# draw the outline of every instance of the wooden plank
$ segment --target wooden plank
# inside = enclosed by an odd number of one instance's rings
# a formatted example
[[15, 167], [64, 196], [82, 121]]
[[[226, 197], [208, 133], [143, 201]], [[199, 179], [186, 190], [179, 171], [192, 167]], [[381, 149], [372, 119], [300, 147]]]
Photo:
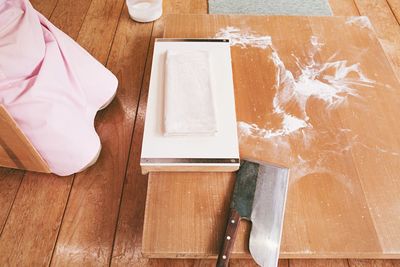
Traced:
[[49, 18], [54, 10], [57, 4], [58, 0], [30, 0], [31, 3], [34, 8], [46, 17]]
[[[102, 152], [98, 161], [95, 166], [76, 176], [60, 234], [53, 257], [52, 265], [56, 266], [73, 265], [108, 265], [110, 261], [122, 190], [135, 118], [146, 57], [152, 28], [152, 24], [133, 23], [129, 18], [126, 8], [123, 8], [110, 55], [108, 59], [107, 67], [117, 75], [120, 83], [116, 98], [108, 108], [100, 113], [96, 121], [97, 129], [103, 144]], [[87, 28], [99, 27], [98, 22], [90, 20], [95, 24]], [[80, 247], [77, 252], [68, 248]], [[99, 38], [98, 33], [94, 33], [94, 39]], [[77, 38], [87, 40], [92, 37]], [[101, 56], [105, 53], [94, 53]], [[101, 47], [106, 50], [107, 45]], [[117, 6], [123, 2], [121, 0]], [[101, 5], [94, 9], [99, 9]], [[85, 33], [81, 31], [80, 35]]]
[[[275, 149], [277, 140], [268, 140], [257, 137], [241, 136], [241, 156], [249, 158], [256, 158], [275, 163], [291, 166], [291, 178], [281, 253], [281, 257], [396, 257], [400, 252], [395, 224], [399, 224], [396, 216], [398, 201], [392, 198], [400, 190], [396, 184], [395, 172], [398, 158], [394, 157], [386, 163], [379, 161], [378, 165], [371, 160], [383, 158], [381, 149], [373, 150], [368, 155], [368, 161], [360, 154], [358, 146], [370, 146], [381, 142], [374, 138], [381, 134], [385, 135], [387, 140], [382, 147], [384, 151], [390, 143], [394, 156], [399, 149], [395, 137], [400, 131], [396, 125], [390, 130], [385, 128], [395, 123], [390, 109], [396, 109], [400, 97], [394, 89], [399, 86], [382, 50], [370, 29], [354, 24], [353, 18], [310, 18], [304, 20], [297, 18], [263, 18], [252, 18], [242, 17], [236, 21], [234, 16], [204, 18], [200, 16], [176, 16], [166, 28], [166, 37], [209, 37], [224, 26], [245, 27], [255, 34], [272, 36], [275, 52], [279, 54], [286, 69], [299, 76], [299, 68], [296, 62], [307, 62], [312, 52], [315, 62], [334, 62], [348, 66], [355, 64], [352, 68], [374, 79], [368, 92], [362, 84], [355, 85], [355, 90], [363, 90], [363, 105], [358, 98], [348, 98], [348, 105], [329, 111], [329, 117], [319, 117], [326, 113], [324, 104], [316, 99], [309, 99], [307, 111], [312, 118], [313, 132], [320, 135], [321, 140], [315, 139], [311, 148], [303, 137], [306, 133], [279, 138], [279, 151]], [[233, 186], [233, 179], [210, 174], [203, 177], [199, 174], [150, 173], [143, 245], [143, 254], [152, 257], [212, 257], [216, 255], [218, 246], [217, 234], [224, 221], [221, 217]], [[275, 92], [264, 89], [273, 87], [275, 67], [268, 59], [273, 51], [248, 48], [233, 47], [232, 52], [238, 119], [260, 125], [272, 115], [265, 113], [265, 102], [261, 99], [272, 99]], [[392, 179], [390, 194], [391, 205], [383, 218], [391, 230], [386, 233], [377, 233], [375, 212], [364, 194], [365, 180], [375, 181], [376, 189], [372, 194], [383, 198], [385, 190], [383, 185], [376, 186], [379, 181], [366, 173], [372, 168], [387, 175], [385, 179]], [[368, 121], [360, 108], [364, 105], [371, 107], [371, 112], [376, 108], [388, 118], [380, 118], [383, 131], [373, 131], [366, 136], [359, 119]], [[249, 227], [245, 225], [241, 232], [235, 254], [241, 257], [247, 254], [245, 245]], [[310, 48], [310, 36], [316, 36], [321, 39], [323, 48]], [[384, 109], [378, 100], [381, 96], [386, 101], [388, 108]], [[378, 202], [381, 210], [388, 206], [388, 200]], [[175, 228], [165, 225], [172, 217]], [[383, 237], [391, 246], [381, 247]], [[299, 114], [294, 104], [290, 114]], [[363, 160], [369, 163], [369, 168], [361, 164]], [[210, 198], [214, 200], [212, 205], [200, 204], [208, 203]], [[172, 244], [177, 235], [180, 242]], [[211, 222], [202, 222], [206, 216]], [[240, 73], [251, 73], [254, 75], [240, 75]], [[386, 167], [390, 172], [386, 172], [381, 169]], [[370, 112], [364, 112], [373, 119]]]
[[[258, 267], [259, 265], [255, 263], [256, 262], [250, 259], [233, 259], [229, 261], [229, 266], [234, 267], [240, 267], [244, 266], [249, 267]], [[289, 260], [284, 260], [280, 259], [278, 263], [278, 267], [289, 267]]]
[[0, 105], [0, 123], [3, 127], [0, 128], [0, 166], [42, 172], [49, 173], [50, 171], [48, 166], [36, 149], [33, 146], [18, 126], [12, 117], [8, 113], [3, 105]]
[[[353, 1], [334, 1], [330, 1], [330, 2], [334, 15], [356, 16], [359, 15], [358, 10], [355, 5]], [[350, 260], [350, 266], [381, 266], [385, 265], [390, 266], [394, 266], [391, 260]], [[399, 7], [394, 7], [394, 5], [398, 5], [398, 1], [388, 0], [388, 3], [392, 6], [392, 10], [396, 10], [395, 14], [399, 14]], [[300, 260], [290, 260], [291, 266], [297, 266]], [[320, 261], [322, 266], [327, 266], [328, 261]], [[311, 266], [315, 266], [317, 264], [314, 262], [308, 262]], [[333, 266], [337, 266], [336, 262]], [[395, 263], [400, 264], [398, 261]], [[301, 263], [304, 264], [304, 262]], [[398, 20], [398, 15], [397, 18]]]
[[334, 16], [358, 16], [358, 10], [353, 0], [329, 0], [329, 3], [331, 7]]
[[0, 168], [0, 205], [1, 209], [0, 210], [0, 237], [11, 209], [16, 195], [20, 186], [24, 172], [22, 171], [3, 168]]
[[59, 0], [56, 6], [52, 15], [52, 23], [72, 38], [76, 40], [77, 37], [85, 19], [87, 13], [92, 2], [92, 0], [83, 0], [79, 1], [79, 7], [81, 8], [76, 8], [77, 2], [72, 0]]
[[1, 265], [10, 266], [45, 266], [49, 265], [55, 240], [61, 223], [61, 219], [64, 211], [65, 203], [69, 193], [72, 180], [72, 177], [66, 177], [62, 178], [51, 175], [32, 173], [27, 173], [20, 187], [10, 214], [0, 239], [0, 261]]
[[119, 19], [125, 1], [120, 0], [116, 1], [98, 0], [92, 0], [89, 10], [88, 10], [84, 21], [81, 27], [76, 41], [101, 63], [106, 64]]
[[[146, 207], [146, 215], [144, 223], [143, 244], [142, 252], [144, 256], [153, 257], [172, 258], [177, 257], [207, 257], [214, 256], [220, 247], [225, 229], [225, 225], [221, 221], [221, 217], [226, 219], [229, 205], [230, 195], [233, 190], [233, 185], [234, 175], [227, 173], [220, 173], [211, 175], [182, 173], [151, 173], [149, 177]], [[167, 222], [165, 216], [160, 216], [163, 212], [159, 210], [162, 206], [155, 208], [160, 203], [166, 203], [165, 209], [171, 214]], [[213, 229], [209, 234], [205, 234], [197, 229]], [[239, 238], [235, 244], [243, 244]], [[199, 251], [205, 251], [198, 256], [195, 253]], [[167, 233], [173, 233], [175, 239], [171, 239], [172, 236]], [[171, 242], [171, 240], [179, 240], [179, 242]], [[173, 207], [169, 203], [176, 203]], [[192, 239], [186, 237], [194, 235]], [[211, 182], [213, 178], [217, 183]], [[194, 180], [196, 184], [191, 184]]]
[[[400, 26], [388, 4], [385, 0], [376, 0], [366, 1], [354, 0], [361, 15], [368, 16], [375, 30], [377, 36], [382, 46], [385, 51], [391, 65], [396, 74], [398, 79], [400, 80], [400, 51], [399, 47], [400, 41]], [[393, 6], [397, 7], [399, 4]]]
[[349, 265], [347, 260], [340, 260], [342, 259], [334, 260], [326, 259], [322, 260], [310, 259], [303, 260], [299, 259], [293, 259], [288, 261], [291, 267], [348, 267]]
[[[361, 128], [354, 127], [352, 114], [358, 114], [357, 107], [358, 100], [353, 102], [349, 101], [347, 105], [336, 112], [330, 112], [330, 120], [325, 120], [327, 130], [333, 127], [341, 127], [349, 132], [345, 139], [349, 146], [349, 152], [342, 150], [340, 158], [323, 155], [326, 144], [343, 137], [333, 130], [327, 140], [317, 149], [321, 151], [320, 158], [327, 157], [329, 169], [340, 172], [329, 174], [330, 178], [314, 176], [304, 177], [297, 181], [296, 189], [290, 192], [291, 201], [287, 207], [288, 211], [293, 212], [294, 218], [304, 221], [302, 214], [310, 216], [314, 213], [319, 213], [319, 219], [313, 222], [309, 220], [304, 224], [289, 220], [285, 226], [286, 234], [290, 235], [291, 229], [310, 229], [304, 240], [288, 237], [288, 247], [283, 249], [291, 250], [290, 246], [299, 247], [300, 242], [309, 242], [305, 249], [304, 254], [313, 254], [312, 242], [319, 244], [318, 257], [323, 257], [320, 249], [324, 246], [330, 255], [330, 247], [336, 247], [333, 243], [338, 242], [347, 236], [353, 237], [345, 245], [352, 248], [348, 256], [346, 250], [336, 251], [344, 257], [355, 257], [365, 255], [373, 256], [388, 253], [382, 250], [380, 239], [375, 233], [376, 229], [366, 197], [359, 168], [355, 162], [359, 160], [359, 157], [354, 157], [353, 141], [355, 132], [362, 132]], [[309, 20], [314, 36], [318, 36], [324, 44], [322, 52], [318, 53], [319, 57], [318, 62], [329, 62], [332, 55], [341, 55], [335, 60], [348, 59], [350, 63], [355, 60], [361, 65], [364, 73], [367, 77], [372, 77], [374, 72], [367, 70], [373, 64], [366, 55], [359, 54], [353, 60], [354, 51], [350, 48], [344, 50], [341, 46], [342, 42], [361, 47], [365, 44], [374, 43], [372, 47], [368, 48], [370, 53], [382, 56], [383, 54], [374, 36], [360, 30], [360, 33], [356, 33], [358, 25], [346, 26], [348, 30], [342, 34], [340, 39], [336, 38], [331, 32], [340, 32], [349, 20], [327, 27], [321, 19]], [[319, 242], [317, 236], [325, 231], [329, 226], [329, 231], [324, 236], [330, 243]], [[394, 75], [387, 66], [385, 71], [389, 71], [389, 77], [382, 77], [382, 81], [390, 80]], [[321, 221], [334, 219], [335, 225], [321, 223]], [[368, 103], [366, 109], [375, 110], [374, 103]], [[335, 203], [335, 212], [330, 214], [329, 206]], [[318, 188], [319, 194], [314, 194], [308, 190]], [[317, 211], [325, 205], [329, 207], [323, 211]], [[332, 153], [336, 148], [329, 148], [326, 152]], [[313, 108], [317, 113], [319, 108], [315, 104]], [[372, 165], [376, 169], [380, 169], [379, 165]], [[363, 116], [357, 115], [357, 122]], [[387, 62], [383, 56], [383, 66]], [[323, 138], [323, 135], [319, 134], [319, 138]], [[341, 174], [345, 177], [342, 181]], [[357, 215], [354, 210], [359, 210]], [[376, 86], [377, 90], [382, 87]], [[337, 123], [341, 125], [331, 125]], [[329, 183], [333, 183], [325, 187]]]
[[395, 16], [398, 23], [400, 24], [400, 2], [397, 0], [387, 0], [388, 3], [392, 11]]
[[348, 261], [350, 267], [399, 267], [400, 265], [400, 260], [357, 260], [351, 259]]
[[[374, 111], [365, 113], [358, 119], [356, 123], [352, 122], [352, 126], [360, 128], [366, 126], [369, 122], [374, 121], [373, 127], [369, 130], [374, 132], [365, 137], [363, 148], [360, 144], [353, 152], [355, 163], [359, 172], [364, 191], [375, 227], [383, 250], [389, 255], [398, 255], [398, 248], [400, 245], [400, 234], [397, 227], [400, 223], [397, 214], [400, 214], [400, 209], [396, 203], [400, 184], [398, 183], [399, 173], [395, 166], [400, 166], [400, 158], [397, 156], [400, 144], [397, 136], [393, 136], [387, 135], [382, 141], [374, 141], [374, 138], [383, 131], [398, 132], [400, 128], [394, 117], [382, 121], [381, 117], [388, 113], [393, 114], [397, 111], [390, 109], [391, 105], [400, 105], [399, 101], [393, 95], [399, 95], [398, 86], [390, 77], [385, 76], [384, 81], [389, 87], [380, 94], [376, 94], [370, 97], [376, 97], [381, 100], [374, 107]], [[380, 42], [398, 79], [400, 78], [400, 28], [386, 1], [375, 0], [373, 1], [355, 1], [361, 14], [369, 17], [374, 27]], [[378, 154], [372, 161], [371, 155], [376, 154], [376, 149], [381, 149], [382, 153]], [[369, 164], [374, 164], [378, 167], [373, 168], [369, 167]], [[376, 59], [371, 58], [370, 66], [375, 63], [371, 62]], [[383, 194], [378, 194], [375, 192], [386, 192]], [[392, 215], [394, 219], [388, 220]], [[350, 116], [350, 110], [346, 116]], [[391, 69], [386, 72], [392, 73]], [[391, 91], [397, 92], [392, 95]], [[371, 147], [374, 142], [376, 143]]]
[[[148, 34], [149, 40], [147, 40], [149, 47], [141, 50], [145, 57], [142, 62], [145, 67], [143, 80], [139, 78], [134, 81], [140, 90], [140, 101], [138, 104], [132, 142], [130, 148], [130, 153], [125, 181], [122, 197], [120, 210], [116, 232], [111, 264], [113, 266], [125, 266], [127, 265], [142, 266], [147, 263], [147, 259], [143, 259], [140, 250], [143, 222], [144, 206], [146, 195], [147, 180], [146, 176], [142, 175], [139, 163], [140, 161], [141, 144], [143, 132], [145, 111], [146, 105], [149, 76], [149, 72], [151, 64], [151, 58], [154, 41], [158, 36], [162, 35], [162, 20], [158, 20]], [[125, 62], [131, 66], [132, 62]], [[132, 24], [133, 22], [127, 21], [126, 23]], [[121, 27], [125, 26], [122, 23]]]

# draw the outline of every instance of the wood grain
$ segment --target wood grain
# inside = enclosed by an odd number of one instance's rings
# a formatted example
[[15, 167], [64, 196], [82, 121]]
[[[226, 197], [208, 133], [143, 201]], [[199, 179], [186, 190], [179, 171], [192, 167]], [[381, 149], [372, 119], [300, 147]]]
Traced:
[[58, 0], [32, 0], [30, 1], [34, 8], [46, 17], [49, 18], [50, 18], [57, 4]]
[[358, 10], [353, 0], [329, 0], [329, 3], [330, 5], [334, 16], [358, 16]]
[[327, 259], [321, 260], [309, 259], [305, 259], [307, 260], [290, 260], [290, 266], [293, 267], [348, 267], [349, 265], [347, 260], [331, 260]]
[[348, 259], [349, 265], [351, 267], [399, 267], [400, 265], [400, 260], [360, 260], [350, 259], [349, 261]]
[[[259, 265], [255, 263], [255, 261], [247, 259], [232, 259], [229, 266], [232, 267], [244, 267], [242, 266], [251, 267], [258, 267]], [[278, 267], [289, 267], [289, 262], [292, 263], [293, 261], [294, 260], [288, 261], [290, 260], [286, 260], [280, 259], [278, 262]]]
[[[385, 0], [376, 0], [366, 1], [354, 0], [361, 15], [368, 16], [375, 30], [377, 36], [381, 44], [385, 51], [391, 65], [396, 74], [398, 79], [400, 80], [400, 52], [399, 48], [400, 40], [400, 26], [388, 4]], [[398, 6], [398, 4], [392, 6]]]
[[3, 105], [0, 105], [0, 123], [2, 126], [0, 129], [0, 166], [35, 171], [49, 173], [50, 171], [47, 164], [18, 126], [14, 120], [8, 113]]
[[[52, 23], [72, 38], [76, 40], [79, 34], [81, 28], [84, 22], [92, 0], [80, 0], [79, 3], [73, 0], [58, 0], [57, 6], [55, 8], [52, 14]], [[77, 9], [77, 4], [79, 7]]]
[[111, 1], [107, 0], [92, 0], [90, 7], [87, 12], [84, 20], [79, 32], [79, 36], [77, 38], [77, 42], [93, 56], [103, 64], [105, 65], [110, 52], [110, 50], [123, 6], [126, 1], [120, 0]]
[[56, 240], [67, 198], [70, 190], [72, 178], [68, 177], [62, 178], [44, 174], [27, 173], [19, 189], [10, 214], [0, 238], [0, 262], [4, 266], [47, 266], [50, 262], [54, 244]]
[[400, 24], [400, 2], [397, 0], [387, 0], [387, 2], [391, 10], [395, 16], [398, 23]]
[[[392, 216], [396, 218], [396, 214], [400, 214], [400, 209], [396, 203], [398, 196], [397, 190], [400, 190], [399, 175], [399, 171], [393, 166], [400, 166], [400, 158], [393, 155], [393, 153], [382, 153], [373, 160], [369, 157], [375, 152], [367, 145], [353, 150], [354, 160], [357, 165], [366, 198], [375, 226], [382, 248], [390, 254], [397, 254], [394, 248], [400, 245], [400, 233], [398, 233], [398, 223], [396, 219], [387, 220]], [[361, 14], [369, 16], [382, 45], [397, 77], [400, 78], [400, 50], [397, 48], [400, 43], [400, 27], [392, 14], [385, 1], [356, 1], [359, 10]], [[375, 135], [384, 134], [385, 131], [396, 132], [400, 130], [396, 117], [387, 118], [388, 124], [381, 120], [382, 114], [395, 112], [390, 105], [395, 105], [399, 106], [399, 99], [393, 96], [389, 91], [380, 95], [374, 95], [381, 99], [374, 109], [376, 111], [366, 113], [358, 119], [356, 123], [351, 124], [356, 127], [363, 127], [372, 120], [374, 123], [373, 133], [370, 134], [370, 139]], [[396, 151], [400, 145], [398, 137], [388, 135], [384, 140], [378, 142], [377, 146], [391, 147]], [[399, 86], [395, 85], [391, 90], [396, 91], [395, 95], [399, 95]], [[382, 79], [388, 79], [389, 85], [392, 78], [386, 76]], [[384, 195], [373, 193], [378, 191], [385, 192]], [[375, 164], [376, 168], [366, 167], [371, 164]], [[369, 64], [373, 64], [374, 59], [372, 57]], [[367, 143], [371, 144], [374, 141], [370, 140]], [[350, 110], [346, 116], [350, 116]]]
[[230, 257], [236, 237], [240, 221], [240, 215], [236, 210], [236, 209], [231, 208], [230, 211], [226, 225], [225, 235], [224, 235], [221, 248], [220, 248], [217, 260], [217, 266], [220, 267], [228, 266], [229, 264]]
[[[120, 210], [118, 222], [116, 230], [115, 242], [112, 257], [111, 266], [144, 266], [149, 264], [148, 259], [142, 258], [141, 249], [141, 244], [145, 198], [146, 194], [147, 181], [146, 176], [142, 175], [140, 167], [140, 159], [141, 145], [144, 126], [144, 121], [149, 80], [151, 65], [151, 59], [155, 38], [162, 36], [162, 20], [157, 20], [148, 33], [148, 38], [147, 43], [150, 48], [143, 50], [143, 61], [144, 67], [143, 80], [135, 81], [140, 93], [138, 107], [132, 141], [130, 145], [130, 155], [128, 163], [126, 177], [123, 190]], [[157, 266], [158, 262], [150, 263]]]
[[2, 232], [10, 211], [14, 202], [14, 200], [20, 186], [24, 172], [22, 171], [3, 168], [0, 168], [0, 208], [1, 206], [0, 213], [0, 237]]
[[399, 267], [400, 265], [400, 260], [360, 260], [350, 259], [349, 261], [348, 259], [349, 265], [351, 267]]
[[[315, 52], [314, 60], [318, 62], [328, 62], [334, 54], [337, 60], [345, 59], [350, 62], [358, 61], [366, 77], [374, 77], [378, 82], [370, 92], [364, 92], [362, 105], [357, 99], [349, 99], [349, 104], [330, 112], [326, 118], [322, 102], [309, 100], [307, 112], [313, 117], [313, 131], [320, 133], [321, 140], [314, 142], [312, 148], [302, 145], [303, 139], [299, 136], [279, 141], [289, 144], [293, 151], [281, 147], [278, 152], [273, 142], [245, 137], [241, 140], [241, 156], [255, 158], [284, 165], [292, 166], [291, 184], [289, 189], [283, 239], [280, 257], [395, 257], [399, 256], [398, 231], [393, 228], [395, 224], [399, 224], [397, 206], [394, 192], [399, 192], [396, 174], [400, 165], [396, 156], [399, 149], [395, 133], [400, 133], [397, 126], [387, 129], [394, 124], [391, 110], [396, 109], [400, 98], [396, 90], [399, 86], [381, 47], [370, 29], [351, 24], [347, 18], [263, 18], [226, 16], [222, 17], [178, 16], [170, 19], [165, 31], [165, 37], [212, 37], [218, 29], [227, 26], [245, 27], [260, 35], [271, 35], [274, 44], [286, 68], [296, 73], [297, 64], [292, 55], [297, 55], [300, 62], [308, 59], [307, 48], [311, 36], [318, 36], [324, 44], [322, 52]], [[224, 211], [227, 207], [233, 181], [214, 173], [205, 175], [197, 174], [180, 175], [173, 173], [165, 174], [155, 173], [149, 175], [149, 183], [143, 245], [143, 254], [152, 257], [209, 257], [216, 256], [218, 240]], [[267, 61], [269, 50], [232, 47], [234, 81], [238, 119], [259, 125], [267, 119], [263, 99], [272, 99], [272, 92], [263, 89], [274, 85], [274, 66]], [[302, 174], [304, 166], [298, 162], [298, 155], [314, 167], [321, 157], [321, 150], [325, 158], [323, 167], [318, 166], [310, 173]], [[235, 247], [235, 256], [245, 257], [247, 249], [245, 245], [249, 227], [242, 231], [242, 244]], [[368, 119], [373, 117], [381, 131], [371, 131], [367, 136], [363, 135]], [[391, 187], [387, 202], [384, 186], [388, 182]], [[337, 129], [349, 129], [350, 134], [338, 134]], [[175, 228], [165, 224], [171, 217], [175, 219], [173, 224]], [[376, 137], [386, 135], [387, 142], [382, 143]], [[377, 216], [383, 213], [382, 224], [377, 225]], [[364, 106], [372, 107], [364, 112], [358, 110]], [[339, 151], [340, 157], [326, 152]], [[358, 132], [362, 137], [360, 141], [354, 139]], [[394, 153], [385, 155], [384, 149], [388, 149]], [[210, 222], [203, 222], [204, 217], [212, 218]], [[373, 149], [379, 143], [383, 150]], [[177, 235], [179, 242], [170, 243]], [[378, 157], [386, 160], [373, 163]], [[263, 75], [257, 70], [261, 70], [270, 75]], [[385, 174], [381, 180], [374, 179]], [[377, 116], [371, 113], [377, 109]], [[206, 204], [213, 198], [213, 204]], [[347, 144], [352, 146], [342, 150]], [[254, 75], [241, 75], [250, 72]], [[385, 120], [381, 114], [388, 116]], [[368, 57], [364, 54], [368, 50]]]
[[[145, 256], [154, 257], [154, 253], [159, 257], [190, 257], [196, 254], [197, 251], [204, 251], [206, 255], [199, 255], [199, 257], [216, 256], [221, 246], [223, 239], [226, 225], [225, 224], [229, 209], [230, 194], [233, 190], [234, 180], [234, 176], [229, 173], [219, 173], [211, 176], [207, 174], [197, 173], [152, 173], [149, 175], [148, 190], [146, 204], [146, 215], [144, 224], [143, 243], [142, 251]], [[161, 216], [163, 212], [154, 208], [159, 203], [164, 203], [160, 206], [172, 216], [168, 218]], [[170, 242], [171, 239], [166, 238], [166, 233], [172, 233], [179, 242]], [[238, 244], [243, 246], [243, 240], [238, 237], [234, 244], [236, 248]], [[197, 180], [193, 185], [193, 179]], [[227, 194], [222, 194], [225, 190]], [[241, 226], [246, 224], [241, 222]], [[172, 207], [171, 203], [175, 203]], [[193, 238], [186, 238], [192, 236]]]

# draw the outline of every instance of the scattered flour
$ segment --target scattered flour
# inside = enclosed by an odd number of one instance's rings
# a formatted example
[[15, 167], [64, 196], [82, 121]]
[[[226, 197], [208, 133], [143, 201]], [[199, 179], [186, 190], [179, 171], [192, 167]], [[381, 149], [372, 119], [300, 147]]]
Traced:
[[[346, 60], [334, 61], [321, 64], [315, 62], [312, 57], [311, 63], [307, 65], [303, 65], [298, 58], [295, 57], [300, 74], [296, 79], [293, 74], [287, 70], [281, 61], [276, 59], [276, 55], [272, 56], [274, 63], [280, 71], [280, 75], [285, 75], [285, 77], [280, 77], [279, 81], [285, 81], [283, 85], [276, 84], [281, 87], [276, 96], [282, 104], [288, 101], [281, 97], [289, 95], [295, 98], [306, 118], [308, 118], [305, 112], [307, 101], [312, 97], [324, 101], [328, 108], [333, 108], [338, 106], [346, 101], [347, 97], [352, 96], [356, 97], [359, 96], [354, 85], [366, 87], [374, 87], [375, 81], [368, 78], [363, 74], [359, 63], [352, 64], [348, 64]], [[333, 73], [333, 75], [326, 74]]]
[[312, 46], [318, 48], [316, 49], [320, 50], [324, 44], [323, 42], [322, 44], [317, 36], [311, 36], [310, 38], [310, 42]]
[[309, 127], [304, 121], [297, 118], [288, 114], [284, 114], [284, 117], [282, 123], [282, 127], [276, 130], [260, 128], [257, 124], [249, 124], [242, 121], [238, 121], [238, 127], [240, 132], [247, 135], [251, 135], [264, 138], [271, 138], [275, 137], [284, 136], [291, 134], [302, 128]]
[[[317, 136], [307, 112], [307, 104], [310, 99], [319, 99], [325, 104], [327, 112], [344, 104], [349, 97], [361, 97], [359, 93], [361, 88], [369, 88], [375, 85], [376, 81], [368, 78], [363, 72], [359, 63], [350, 63], [345, 60], [334, 60], [337, 55], [332, 55], [326, 62], [318, 62], [315, 55], [323, 49], [324, 43], [316, 36], [310, 36], [310, 46], [306, 54], [306, 59], [301, 59], [292, 53], [297, 68], [293, 72], [287, 68], [273, 44], [271, 36], [263, 36], [251, 31], [243, 32], [239, 29], [234, 27], [227, 27], [219, 30], [215, 37], [220, 38], [230, 38], [232, 46], [238, 46], [242, 48], [250, 47], [272, 50], [266, 60], [271, 60], [276, 69], [274, 89], [275, 93], [272, 100], [272, 109], [269, 116], [277, 116], [280, 121], [280, 125], [270, 128], [263, 128], [255, 124], [239, 121], [238, 125], [239, 139], [253, 137], [275, 144], [279, 143], [278, 154], [281, 149], [290, 151], [292, 148], [286, 136], [296, 135], [297, 138], [302, 138], [305, 151], [317, 142], [315, 138], [325, 134], [331, 138], [331, 132], [323, 133], [319, 131]], [[292, 182], [311, 173], [325, 173], [337, 178], [352, 192], [352, 187], [345, 175], [327, 167], [329, 162], [339, 154], [348, 152], [352, 147], [354, 143], [345, 141], [345, 134], [352, 131], [348, 129], [340, 129], [334, 138], [333, 142], [322, 148], [317, 161], [302, 159], [300, 150], [296, 148], [298, 158], [294, 160], [291, 170]], [[367, 17], [352, 17], [347, 20], [346, 24], [355, 24], [363, 28], [373, 28]], [[387, 151], [381, 148], [377, 148], [378, 151], [398, 155], [397, 151]], [[296, 114], [292, 114], [293, 104], [297, 106]]]
[[[329, 61], [323, 64], [315, 62], [314, 58], [317, 52], [321, 50], [324, 44], [315, 36], [310, 36], [309, 63], [304, 65], [295, 55], [293, 55], [300, 73], [297, 77], [287, 68], [281, 59], [277, 50], [273, 45], [271, 36], [266, 36], [259, 35], [253, 32], [243, 32], [239, 29], [234, 27], [227, 27], [219, 30], [215, 37], [220, 38], [231, 38], [231, 46], [239, 46], [243, 48], [249, 46], [264, 49], [268, 48], [272, 49], [271, 58], [276, 68], [275, 81], [275, 86], [276, 93], [273, 99], [273, 113], [281, 115], [282, 121], [282, 127], [279, 129], [271, 129], [257, 130], [256, 132], [266, 138], [288, 135], [300, 129], [313, 126], [309, 122], [309, 118], [306, 112], [307, 101], [311, 98], [316, 98], [325, 102], [328, 108], [334, 108], [345, 102], [348, 96], [352, 96], [357, 97], [358, 95], [354, 85], [372, 87], [375, 82], [364, 75], [358, 63], [354, 64], [348, 64], [346, 60], [334, 61]], [[288, 112], [286, 107], [295, 100], [303, 114], [296, 116]]]
[[361, 28], [367, 28], [373, 30], [372, 24], [367, 16], [353, 16], [351, 17], [350, 17], [346, 20], [346, 24], [349, 25], [356, 25], [360, 27]]
[[[294, 77], [293, 73], [287, 69], [276, 51], [273, 51], [271, 58], [277, 68], [275, 85], [277, 92], [273, 101], [274, 108], [276, 113], [280, 113], [289, 102], [295, 100], [303, 113], [303, 118], [306, 122], [309, 119], [306, 113], [306, 107], [307, 101], [311, 98], [315, 98], [324, 101], [328, 108], [334, 108], [345, 102], [348, 96], [358, 96], [357, 91], [353, 85], [368, 87], [373, 87], [375, 81], [367, 78], [362, 71], [359, 63], [352, 64], [348, 64], [346, 60], [334, 61], [329, 61], [325, 63], [319, 63], [314, 60], [315, 53], [321, 49], [322, 45], [315, 36], [312, 36], [310, 41], [312, 45], [311, 50], [311, 56], [308, 64], [303, 64], [297, 57], [293, 55], [300, 73], [299, 77]], [[333, 55], [330, 60], [334, 59]]]

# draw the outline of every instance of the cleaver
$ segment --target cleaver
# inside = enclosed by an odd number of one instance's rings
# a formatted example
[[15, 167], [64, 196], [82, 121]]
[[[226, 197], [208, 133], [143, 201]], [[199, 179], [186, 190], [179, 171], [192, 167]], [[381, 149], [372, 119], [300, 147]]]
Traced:
[[233, 248], [240, 220], [244, 219], [252, 222], [249, 245], [251, 255], [258, 265], [265, 267], [276, 267], [278, 263], [280, 244], [285, 206], [288, 184], [288, 177], [289, 169], [259, 162], [243, 161], [237, 174], [234, 190], [231, 201], [229, 217], [223, 242], [217, 262], [217, 267], [228, 266], [230, 255]]

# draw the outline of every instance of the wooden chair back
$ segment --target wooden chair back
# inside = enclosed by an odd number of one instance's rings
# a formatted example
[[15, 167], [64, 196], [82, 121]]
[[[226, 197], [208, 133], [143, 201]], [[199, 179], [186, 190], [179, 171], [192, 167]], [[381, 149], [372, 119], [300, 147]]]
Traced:
[[0, 105], [0, 166], [11, 168], [21, 169], [40, 172], [50, 173], [50, 170], [47, 164], [43, 159], [18, 126], [14, 119], [12, 118], [3, 105]]

